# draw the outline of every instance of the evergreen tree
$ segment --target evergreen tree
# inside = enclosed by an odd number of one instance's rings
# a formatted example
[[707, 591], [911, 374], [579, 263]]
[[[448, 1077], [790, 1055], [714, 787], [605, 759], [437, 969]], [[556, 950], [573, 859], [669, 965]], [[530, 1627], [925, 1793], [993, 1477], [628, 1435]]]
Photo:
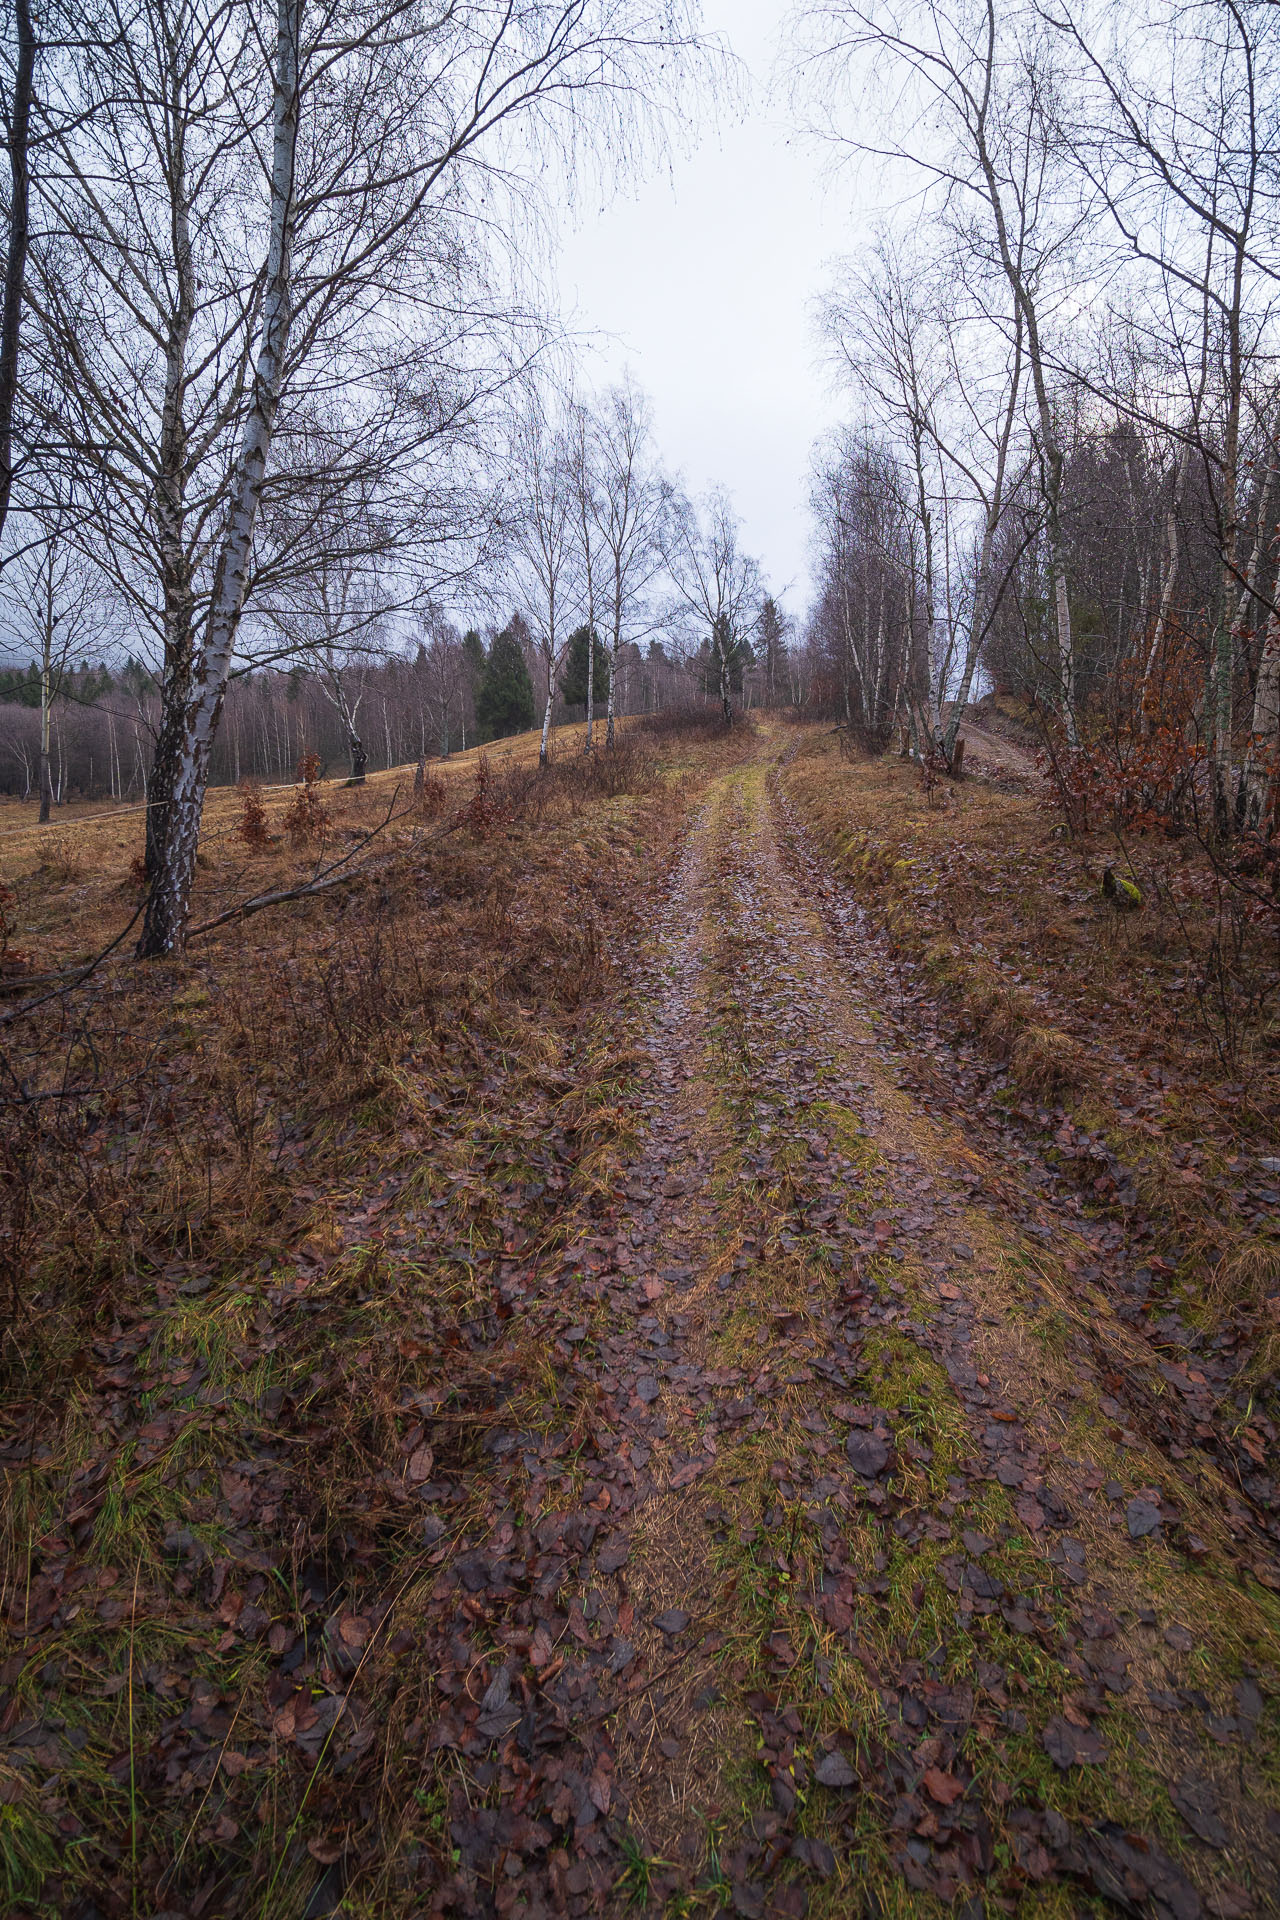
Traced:
[[486, 653], [481, 635], [473, 627], [464, 632], [461, 643], [463, 676], [474, 707], [486, 671]]
[[767, 697], [771, 703], [776, 699], [779, 682], [785, 680], [785, 668], [788, 621], [772, 595], [766, 595], [762, 604], [758, 625], [761, 658], [764, 666]]
[[567, 706], [585, 708], [588, 697], [588, 641], [594, 645], [594, 699], [597, 704], [608, 699], [609, 655], [594, 631], [583, 624], [570, 635], [563, 674], [558, 687]]
[[481, 739], [498, 739], [529, 729], [536, 723], [533, 687], [518, 639], [508, 628], [496, 636], [485, 661], [475, 702], [477, 729]]

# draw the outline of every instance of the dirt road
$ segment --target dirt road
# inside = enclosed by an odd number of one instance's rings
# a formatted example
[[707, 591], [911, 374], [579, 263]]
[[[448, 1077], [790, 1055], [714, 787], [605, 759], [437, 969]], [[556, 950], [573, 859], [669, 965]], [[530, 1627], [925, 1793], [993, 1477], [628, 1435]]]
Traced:
[[967, 1067], [938, 1028], [914, 1011], [884, 949], [808, 845], [786, 799], [784, 749], [767, 737], [758, 754], [711, 785], [645, 941], [629, 959], [631, 1073], [618, 1095], [632, 1142], [610, 1212], [585, 1214], [552, 1262], [498, 1279], [504, 1314], [555, 1354], [548, 1402], [487, 1441], [503, 1491], [489, 1535], [441, 1573], [433, 1609], [448, 1700], [429, 1738], [455, 1864], [445, 1908], [513, 1913], [1066, 1914], [1238, 1915], [1280, 1912], [1275, 1754], [1277, 1622], [1270, 1543], [1243, 1495], [1210, 1457], [1201, 1391], [1115, 1309], [1126, 1276], [1119, 1230], [1061, 1189], [997, 1107], [960, 1120]]

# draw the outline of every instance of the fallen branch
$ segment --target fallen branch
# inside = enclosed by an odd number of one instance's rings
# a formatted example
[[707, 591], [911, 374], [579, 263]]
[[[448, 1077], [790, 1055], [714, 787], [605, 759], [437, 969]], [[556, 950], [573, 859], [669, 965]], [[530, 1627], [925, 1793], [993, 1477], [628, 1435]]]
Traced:
[[[49, 993], [24, 1002], [0, 1016], [0, 1027], [5, 1027], [54, 1000], [72, 991], [90, 977], [125, 939], [142, 915], [145, 905], [143, 901], [118, 935], [91, 960], [80, 968], [70, 970], [65, 977], [65, 982]], [[44, 978], [60, 978], [55, 974]]]
[[[348, 870], [352, 861], [360, 854], [390, 825], [414, 812], [414, 806], [408, 806], [397, 814], [394, 810], [397, 788], [386, 816], [356, 844], [330, 866], [321, 870], [309, 881], [296, 886], [252, 897], [192, 928], [187, 935], [188, 942], [233, 921], [273, 906], [318, 895], [347, 882], [357, 880], [369, 871], [363, 867]], [[465, 820], [461, 813], [428, 837], [430, 841], [436, 841], [455, 831]]]

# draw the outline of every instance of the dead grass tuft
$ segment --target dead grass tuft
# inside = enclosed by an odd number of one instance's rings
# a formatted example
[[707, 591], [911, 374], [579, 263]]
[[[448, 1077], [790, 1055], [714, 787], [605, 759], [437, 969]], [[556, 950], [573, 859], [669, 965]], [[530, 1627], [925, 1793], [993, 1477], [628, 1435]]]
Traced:
[[1027, 1024], [1013, 1042], [1011, 1058], [1011, 1077], [1026, 1091], [1045, 1098], [1055, 1098], [1084, 1084], [1088, 1076], [1087, 1057], [1084, 1049], [1069, 1035], [1057, 1029]]

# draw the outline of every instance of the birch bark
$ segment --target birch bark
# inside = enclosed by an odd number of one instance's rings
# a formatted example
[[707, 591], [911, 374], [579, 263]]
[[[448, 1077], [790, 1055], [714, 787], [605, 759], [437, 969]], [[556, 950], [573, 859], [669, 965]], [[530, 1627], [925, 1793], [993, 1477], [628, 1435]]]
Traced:
[[153, 958], [181, 949], [186, 931], [211, 749], [225, 693], [246, 587], [255, 526], [273, 437], [291, 321], [291, 256], [295, 214], [295, 179], [299, 105], [299, 48], [301, 0], [279, 0], [273, 100], [273, 136], [270, 193], [270, 231], [259, 342], [251, 399], [234, 476], [227, 529], [220, 549], [204, 641], [193, 669], [190, 696], [184, 711], [162, 855], [151, 885], [138, 954]]

